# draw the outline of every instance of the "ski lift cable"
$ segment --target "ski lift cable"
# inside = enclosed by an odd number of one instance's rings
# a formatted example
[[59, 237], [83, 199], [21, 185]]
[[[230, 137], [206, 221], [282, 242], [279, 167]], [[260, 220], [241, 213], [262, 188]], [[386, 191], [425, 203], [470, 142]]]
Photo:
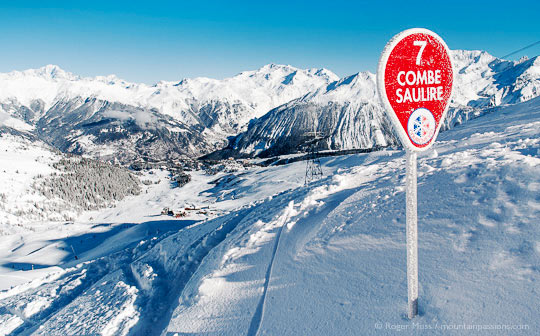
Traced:
[[501, 57], [499, 58], [504, 59], [508, 57], [513, 55], [530, 48], [539, 44], [540, 44], [540, 40], [521, 48], [508, 54]]

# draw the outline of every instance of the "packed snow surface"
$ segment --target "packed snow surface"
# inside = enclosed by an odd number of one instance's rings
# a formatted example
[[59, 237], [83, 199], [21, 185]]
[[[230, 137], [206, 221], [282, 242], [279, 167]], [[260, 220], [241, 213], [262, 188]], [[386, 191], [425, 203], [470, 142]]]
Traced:
[[[533, 335], [538, 333], [540, 252], [540, 97], [520, 104], [495, 108], [488, 114], [441, 134], [432, 150], [418, 155], [419, 283], [420, 315], [410, 322], [406, 317], [407, 295], [405, 265], [405, 152], [391, 150], [322, 159], [325, 177], [304, 187], [305, 161], [284, 166], [258, 167], [239, 172], [212, 176], [194, 172], [192, 182], [179, 189], [171, 189], [165, 173], [157, 170], [145, 177], [155, 181], [141, 195], [123, 200], [114, 208], [84, 214], [73, 223], [50, 223], [46, 230], [4, 235], [1, 250], [0, 334], [66, 335], [71, 334], [136, 335], [350, 335], [437, 334], [516, 334]], [[206, 214], [194, 213], [184, 220], [158, 215], [163, 207], [209, 207]], [[29, 271], [29, 264], [40, 265]]]

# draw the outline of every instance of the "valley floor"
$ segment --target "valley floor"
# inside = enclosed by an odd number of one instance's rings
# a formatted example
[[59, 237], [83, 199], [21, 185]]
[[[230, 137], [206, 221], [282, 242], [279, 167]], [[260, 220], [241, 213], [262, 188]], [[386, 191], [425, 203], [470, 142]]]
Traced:
[[[522, 104], [502, 108], [440, 135], [434, 148], [418, 156], [418, 182], [420, 315], [411, 322], [406, 317], [405, 227], [404, 152], [391, 150], [322, 159], [325, 177], [304, 187], [305, 162], [213, 176], [193, 172], [193, 182], [174, 190], [161, 171], [145, 177], [161, 183], [151, 185], [141, 195], [121, 201], [117, 207], [85, 214], [72, 223], [42, 223], [29, 233], [21, 232], [3, 236], [0, 251], [0, 335], [64, 335], [68, 334], [145, 335], [355, 335], [418, 334], [487, 334], [539, 334], [540, 260], [540, 102], [538, 98]], [[183, 220], [158, 215], [164, 206], [176, 208], [209, 206], [208, 214], [193, 214]]]

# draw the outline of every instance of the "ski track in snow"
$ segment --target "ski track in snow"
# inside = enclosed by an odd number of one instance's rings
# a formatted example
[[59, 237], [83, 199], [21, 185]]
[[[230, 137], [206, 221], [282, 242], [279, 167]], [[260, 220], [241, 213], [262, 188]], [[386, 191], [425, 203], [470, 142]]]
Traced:
[[[310, 222], [317, 218], [322, 220], [327, 215], [345, 199], [356, 192], [360, 187], [341, 191], [339, 187], [332, 192], [337, 194], [326, 198], [324, 204], [317, 204], [320, 208], [314, 209], [311, 207], [300, 206], [300, 214], [294, 210], [294, 202], [289, 203], [289, 207], [281, 217], [281, 224], [275, 237], [274, 249], [273, 249], [270, 262], [265, 277], [262, 295], [252, 319], [250, 325], [247, 335], [252, 336], [258, 335], [264, 319], [265, 307], [267, 303], [267, 295], [275, 262], [284, 228], [287, 224], [296, 229], [295, 234], [291, 240], [287, 242], [286, 251], [289, 257], [293, 256], [298, 249], [303, 247], [307, 241], [310, 234], [314, 234], [309, 229], [309, 223], [305, 223], [304, 218], [297, 219], [291, 218], [290, 214], [306, 216], [308, 213], [315, 212], [317, 213], [310, 216]], [[323, 193], [321, 196], [316, 193], [307, 197], [308, 205], [314, 205], [313, 201], [317, 198], [322, 198]], [[297, 232], [300, 226], [302, 233]]]
[[185, 285], [189, 280], [201, 262], [212, 249], [224, 240], [229, 233], [242, 221], [248, 209], [227, 218], [226, 221], [213, 231], [209, 232], [191, 245], [177, 267], [177, 272], [169, 276], [166, 282], [157, 287], [162, 289], [162, 293], [153, 295], [152, 299], [148, 302], [145, 316], [135, 328], [129, 333], [134, 335], [143, 334], [149, 335], [160, 334], [167, 325], [169, 321], [175, 305], [174, 304], [178, 299]]
[[264, 308], [269, 285], [271, 279], [274, 262], [279, 245], [280, 238], [283, 231], [283, 224], [278, 230], [276, 235], [274, 247], [271, 258], [265, 277], [263, 289], [263, 293], [260, 300], [252, 319], [249, 328], [247, 335], [250, 336], [255, 336], [257, 335], [264, 316]]

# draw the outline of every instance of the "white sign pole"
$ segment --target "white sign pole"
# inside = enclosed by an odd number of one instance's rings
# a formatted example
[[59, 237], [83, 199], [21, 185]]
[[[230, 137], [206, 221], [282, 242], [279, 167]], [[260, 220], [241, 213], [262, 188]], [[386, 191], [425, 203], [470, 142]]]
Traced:
[[407, 149], [406, 178], [406, 237], [407, 259], [407, 273], [408, 295], [408, 316], [410, 320], [418, 314], [418, 265], [417, 232], [417, 153]]
[[417, 152], [425, 151], [433, 145], [447, 112], [454, 81], [454, 72], [449, 49], [441, 38], [435, 33], [423, 28], [412, 28], [395, 35], [386, 45], [381, 55], [377, 73], [377, 85], [379, 94], [385, 110], [403, 147], [407, 150], [406, 181], [406, 237], [407, 259], [408, 316], [412, 320], [418, 313], [418, 259], [417, 236]]

